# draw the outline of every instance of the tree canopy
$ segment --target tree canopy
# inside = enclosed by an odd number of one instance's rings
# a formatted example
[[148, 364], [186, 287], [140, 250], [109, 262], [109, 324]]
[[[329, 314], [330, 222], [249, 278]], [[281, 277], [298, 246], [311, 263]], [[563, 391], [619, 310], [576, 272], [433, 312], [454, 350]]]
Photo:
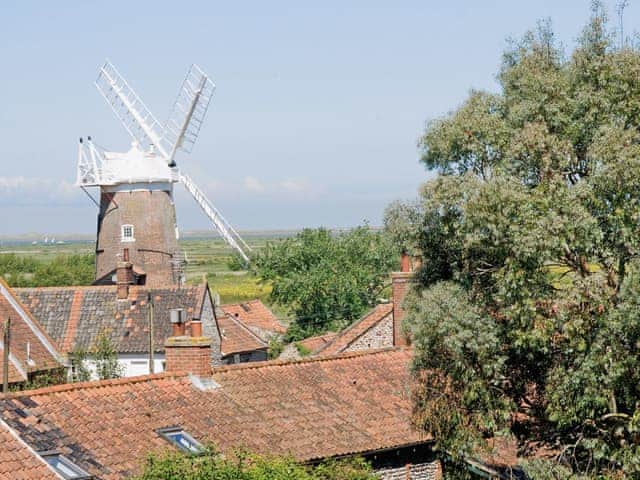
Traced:
[[75, 254], [69, 255], [59, 255], [48, 261], [29, 256], [21, 256], [13, 254], [0, 254], [0, 273], [12, 287], [31, 287], [54, 286], [89, 285], [94, 281], [95, 272], [94, 255]]
[[416, 354], [414, 372], [418, 386], [414, 393], [416, 425], [434, 434], [441, 449], [456, 457], [475, 454], [486, 438], [508, 435], [518, 443], [522, 457], [546, 454], [528, 465], [538, 478], [557, 478], [558, 467], [570, 475], [640, 474], [640, 50], [629, 45], [616, 45], [601, 6], [595, 3], [592, 17], [569, 55], [558, 45], [550, 25], [545, 21], [506, 50], [498, 76], [500, 92], [472, 91], [466, 101], [449, 115], [429, 122], [419, 144], [423, 164], [438, 175], [423, 186], [418, 203], [390, 205], [386, 213], [386, 226], [397, 242], [424, 258], [407, 305], [406, 327], [414, 334]]
[[296, 340], [332, 329], [340, 329], [356, 319], [375, 304], [383, 289], [389, 273], [398, 261], [392, 245], [382, 233], [374, 231], [366, 225], [345, 232], [335, 233], [323, 228], [304, 230], [292, 238], [268, 243], [253, 261], [253, 267], [261, 280], [272, 283], [271, 300], [287, 308], [295, 316], [288, 333], [291, 340]]

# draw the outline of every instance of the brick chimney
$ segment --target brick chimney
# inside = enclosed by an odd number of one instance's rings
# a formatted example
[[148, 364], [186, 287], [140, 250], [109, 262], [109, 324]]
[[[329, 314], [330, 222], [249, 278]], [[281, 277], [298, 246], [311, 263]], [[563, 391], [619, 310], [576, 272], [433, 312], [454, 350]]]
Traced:
[[[172, 323], [174, 336], [168, 338], [165, 343], [165, 351], [166, 371], [171, 372], [186, 372], [199, 377], [211, 376], [211, 354], [212, 338], [203, 336], [202, 329], [202, 323], [198, 320], [191, 320], [190, 325], [191, 335], [186, 335], [182, 315], [174, 317], [172, 314]], [[174, 323], [174, 319], [179, 317], [180, 323]], [[177, 333], [182, 335], [175, 335]]]
[[129, 249], [125, 248], [123, 251], [122, 260], [117, 261], [116, 271], [117, 299], [127, 299], [129, 294], [129, 285], [134, 283], [133, 265], [129, 260]]
[[408, 344], [406, 335], [403, 333], [402, 324], [405, 312], [402, 306], [409, 283], [412, 275], [411, 268], [411, 259], [404, 251], [401, 256], [401, 272], [394, 272], [391, 274], [392, 284], [393, 318], [393, 344], [396, 346], [405, 346]]

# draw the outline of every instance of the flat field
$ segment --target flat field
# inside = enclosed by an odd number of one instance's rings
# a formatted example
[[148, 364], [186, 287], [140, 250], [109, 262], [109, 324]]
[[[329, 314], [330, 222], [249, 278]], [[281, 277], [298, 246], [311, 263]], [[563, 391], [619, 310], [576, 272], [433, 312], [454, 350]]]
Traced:
[[[206, 277], [213, 293], [217, 293], [223, 303], [230, 303], [259, 298], [266, 301], [270, 291], [270, 285], [261, 284], [255, 276], [246, 271], [234, 271], [229, 264], [232, 257], [232, 251], [221, 238], [213, 237], [207, 237], [187, 236], [180, 240], [180, 245], [185, 253], [188, 262], [186, 271], [188, 283], [199, 283]], [[48, 262], [59, 256], [78, 254], [93, 254], [95, 246], [93, 241], [80, 240], [76, 241], [67, 240], [63, 243], [50, 243], [21, 241], [1, 240], [0, 245], [0, 255], [13, 253], [19, 256], [32, 257], [39, 261]], [[254, 232], [247, 234], [243, 234], [243, 238], [254, 251], [263, 248], [267, 241], [271, 241], [290, 236], [292, 232]]]

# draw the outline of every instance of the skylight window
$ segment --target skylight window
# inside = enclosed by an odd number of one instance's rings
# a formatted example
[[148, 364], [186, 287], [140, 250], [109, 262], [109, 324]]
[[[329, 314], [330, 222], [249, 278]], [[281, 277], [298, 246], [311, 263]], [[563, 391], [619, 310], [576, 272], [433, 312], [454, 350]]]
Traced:
[[193, 453], [201, 453], [204, 449], [202, 444], [196, 440], [181, 428], [176, 427], [167, 428], [158, 430], [158, 433], [168, 441], [178, 448], [186, 452]]
[[56, 451], [50, 452], [41, 452], [40, 455], [54, 471], [60, 475], [64, 480], [88, 480], [92, 478], [92, 476], [65, 457]]

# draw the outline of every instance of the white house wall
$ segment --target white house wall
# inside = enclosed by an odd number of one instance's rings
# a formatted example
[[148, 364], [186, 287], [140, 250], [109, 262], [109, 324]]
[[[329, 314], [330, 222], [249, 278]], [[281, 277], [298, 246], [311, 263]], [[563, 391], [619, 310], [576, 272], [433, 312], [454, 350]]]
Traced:
[[[129, 377], [150, 374], [148, 354], [142, 353], [140, 354], [118, 354], [118, 362], [121, 367], [121, 373], [122, 377]], [[156, 353], [154, 356], [154, 373], [160, 373], [164, 371], [165, 367], [165, 358], [164, 353]], [[91, 380], [98, 380], [96, 364], [94, 359], [89, 358], [84, 361], [84, 365], [89, 371], [91, 376]]]

